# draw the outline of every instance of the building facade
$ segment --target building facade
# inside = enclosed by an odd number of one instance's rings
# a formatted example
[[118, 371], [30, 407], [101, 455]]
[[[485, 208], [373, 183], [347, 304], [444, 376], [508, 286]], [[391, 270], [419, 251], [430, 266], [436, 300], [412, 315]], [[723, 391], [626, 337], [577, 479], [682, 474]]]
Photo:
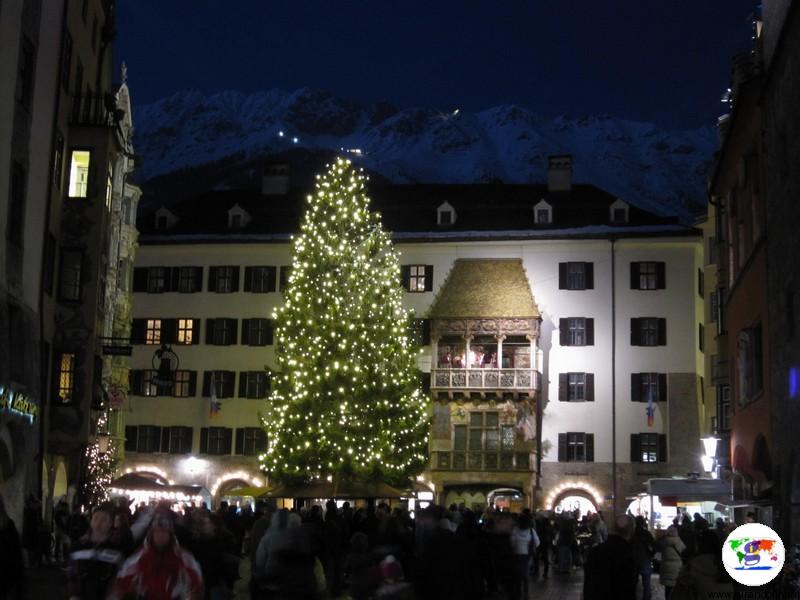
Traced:
[[[701, 232], [642, 211], [590, 185], [572, 185], [570, 157], [551, 159], [549, 185], [454, 185], [388, 186], [369, 191], [400, 253], [407, 308], [415, 312], [414, 332], [424, 387], [432, 399], [431, 463], [424, 477], [440, 501], [477, 507], [493, 502], [554, 507], [566, 499], [606, 508], [627, 509], [625, 498], [642, 491], [645, 479], [699, 471], [700, 446], [697, 407], [702, 388], [701, 330], [703, 307], [696, 275], [702, 264]], [[289, 236], [298, 228], [303, 194], [288, 187], [285, 171], [271, 169], [263, 191], [216, 192], [142, 215], [135, 275], [131, 410], [127, 415], [125, 468], [181, 483], [203, 485], [219, 500], [231, 487], [264, 484], [256, 456], [266, 443], [258, 423], [275, 363], [271, 320], [290, 266]], [[179, 358], [173, 386], [159, 386], [160, 349], [166, 342]]]

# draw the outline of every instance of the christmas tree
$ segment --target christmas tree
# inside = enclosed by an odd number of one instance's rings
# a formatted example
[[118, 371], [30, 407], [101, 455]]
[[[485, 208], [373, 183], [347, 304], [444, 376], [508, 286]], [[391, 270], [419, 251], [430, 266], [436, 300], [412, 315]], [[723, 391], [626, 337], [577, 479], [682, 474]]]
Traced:
[[283, 307], [275, 312], [278, 373], [274, 379], [263, 420], [268, 440], [267, 452], [261, 456], [261, 467], [273, 481], [296, 483], [330, 478], [385, 481], [399, 485], [423, 470], [426, 461], [429, 424], [426, 401], [418, 388], [418, 374], [407, 332], [409, 314], [403, 309], [399, 260], [377, 214], [370, 211], [364, 176], [347, 160], [339, 158], [317, 181], [314, 194], [308, 197], [300, 234], [293, 239], [293, 262]]

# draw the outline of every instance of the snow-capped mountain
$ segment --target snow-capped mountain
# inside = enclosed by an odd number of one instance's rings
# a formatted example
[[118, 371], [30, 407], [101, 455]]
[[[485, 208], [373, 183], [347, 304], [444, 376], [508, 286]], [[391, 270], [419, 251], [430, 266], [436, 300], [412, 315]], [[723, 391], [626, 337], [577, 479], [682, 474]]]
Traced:
[[[548, 154], [571, 153], [574, 161], [574, 182], [593, 184], [643, 208], [662, 214], [676, 214], [686, 219], [705, 204], [705, 180], [707, 168], [717, 143], [712, 127], [681, 131], [665, 131], [651, 124], [603, 116], [580, 118], [543, 118], [517, 105], [502, 105], [477, 112], [455, 111], [448, 113], [426, 108], [399, 109], [384, 103], [365, 105], [304, 87], [291, 93], [279, 90], [250, 94], [229, 91], [207, 96], [197, 91], [183, 92], [134, 109], [136, 153], [144, 159], [137, 175], [140, 182], [155, 182], [179, 171], [181, 176], [206, 171], [206, 185], [222, 188], [232, 186], [231, 174], [238, 166], [252, 173], [265, 157], [303, 148], [309, 152], [355, 150], [349, 155], [369, 170], [395, 182], [458, 183], [496, 181], [519, 183], [544, 183]], [[218, 181], [208, 180], [209, 165], [226, 165]]]

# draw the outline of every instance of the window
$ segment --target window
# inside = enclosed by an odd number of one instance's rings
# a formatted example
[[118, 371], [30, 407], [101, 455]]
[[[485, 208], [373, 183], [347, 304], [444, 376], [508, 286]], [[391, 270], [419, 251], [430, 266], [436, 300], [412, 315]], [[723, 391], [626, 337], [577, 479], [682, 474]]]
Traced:
[[177, 280], [177, 291], [180, 293], [195, 293], [201, 291], [202, 283], [202, 267], [179, 267], [175, 269], [178, 271]]
[[205, 371], [204, 375], [203, 390], [203, 397], [211, 397], [211, 389], [212, 379], [216, 394], [217, 399], [229, 398], [234, 397], [234, 384], [236, 375], [236, 371], [223, 371], [218, 370], [214, 371]]
[[666, 345], [666, 319], [660, 318], [651, 318], [635, 318], [631, 319], [631, 345], [636, 346], [655, 346]]
[[707, 264], [712, 265], [718, 263], [717, 244], [717, 239], [714, 235], [708, 238], [707, 246]]
[[140, 425], [138, 428], [136, 451], [140, 452], [149, 453], [158, 452], [160, 448], [160, 434], [161, 428], [156, 426], [148, 425]]
[[85, 150], [72, 150], [70, 157], [70, 163], [68, 193], [69, 198], [86, 198], [88, 194], [89, 175], [91, 162], [91, 151]]
[[472, 452], [479, 452], [483, 451], [492, 452], [497, 452], [500, 448], [500, 440], [499, 413], [491, 411], [474, 411], [469, 414], [468, 450]]
[[664, 373], [631, 373], [631, 400], [637, 402], [649, 402], [652, 398], [652, 402], [667, 401], [667, 375]]
[[65, 31], [64, 41], [62, 50], [61, 65], [61, 82], [64, 89], [67, 93], [69, 91], [69, 87], [71, 70], [71, 65], [73, 42], [69, 31]]
[[763, 369], [762, 326], [759, 322], [756, 326], [740, 331], [737, 340], [737, 360], [738, 403], [741, 407], [753, 400], [762, 393], [763, 385]]
[[623, 223], [627, 222], [627, 209], [623, 207], [617, 207], [613, 208], [612, 217], [612, 222], [616, 224]]
[[404, 289], [408, 292], [415, 293], [419, 293], [428, 291], [432, 291], [433, 265], [403, 265], [401, 268], [401, 275]]
[[16, 87], [16, 99], [26, 109], [30, 110], [33, 93], [35, 66], [36, 49], [32, 41], [23, 35], [18, 64]]
[[234, 229], [238, 229], [242, 227], [242, 214], [231, 214], [230, 217], [230, 228]]
[[168, 291], [168, 268], [164, 267], [149, 267], [146, 272], [147, 274], [147, 279], [146, 288], [148, 293], [162, 293]]
[[576, 290], [580, 290], [593, 289], [593, 263], [589, 262], [569, 262], [565, 263], [559, 263], [559, 289]]
[[232, 345], [237, 343], [237, 326], [238, 324], [236, 319], [222, 318], [206, 319], [206, 344], [217, 345]]
[[197, 319], [177, 319], [177, 334], [176, 343], [189, 345], [199, 343], [195, 336], [199, 324]]
[[232, 293], [238, 291], [239, 279], [239, 266], [219, 266], [217, 267], [210, 267], [209, 272], [209, 290], [218, 293]]
[[201, 428], [200, 453], [212, 455], [231, 455], [232, 439], [233, 430], [229, 428], [217, 427]]
[[453, 222], [452, 211], [448, 210], [441, 210], [439, 213], [439, 225], [444, 226], [450, 226]]
[[79, 250], [66, 249], [62, 249], [61, 254], [61, 266], [59, 284], [59, 299], [67, 301], [79, 301], [81, 298], [81, 277], [83, 253]]
[[431, 344], [430, 333], [430, 319], [410, 319], [408, 337], [410, 345], [421, 346], [425, 346]]
[[288, 285], [291, 274], [291, 266], [280, 266], [279, 271], [279, 291], [285, 291]]
[[650, 290], [665, 289], [665, 263], [661, 262], [630, 262], [631, 276], [631, 289], [642, 290]]
[[196, 371], [181, 370], [175, 371], [175, 381], [173, 391], [173, 395], [176, 397], [194, 397], [196, 393]]
[[267, 444], [266, 432], [260, 428], [238, 428], [236, 431], [236, 455], [254, 456], [266, 450]]
[[53, 184], [57, 189], [61, 189], [63, 168], [64, 152], [64, 138], [60, 131], [56, 131], [54, 143], [52, 173], [53, 171]]
[[155, 228], [158, 230], [162, 230], [167, 229], [168, 225], [168, 219], [166, 215], [158, 215], [156, 218], [156, 223]]
[[57, 392], [58, 400], [63, 404], [70, 404], [73, 398], [75, 383], [75, 369], [76, 355], [73, 353], [61, 353], [58, 360], [58, 383]]
[[536, 216], [536, 224], [550, 224], [550, 210], [546, 208], [541, 208], [537, 209]]
[[698, 323], [698, 347], [700, 352], [704, 352], [704, 327], [702, 323]]
[[639, 433], [637, 434], [631, 434], [631, 462], [636, 463], [646, 463], [667, 462], [667, 438], [665, 434], [651, 433]]
[[[140, 395], [144, 396], [153, 397], [161, 395], [170, 395], [168, 390], [162, 386], [158, 386], [153, 382], [154, 378], [158, 373], [154, 370], [143, 370], [139, 372], [141, 378], [139, 384]], [[160, 394], [161, 391], [165, 392]]]
[[167, 447], [162, 447], [160, 451], [172, 454], [187, 454], [191, 452], [192, 448], [192, 435], [193, 431], [191, 427], [173, 426], [167, 429], [168, 440]]
[[594, 345], [594, 319], [581, 317], [573, 317], [559, 319], [559, 330], [560, 344], [563, 346], [587, 346]]
[[265, 398], [269, 390], [269, 374], [265, 371], [245, 371], [240, 372], [239, 395], [240, 398], [258, 399]]
[[594, 373], [573, 372], [559, 374], [559, 401], [569, 401], [573, 402], [594, 401]]
[[241, 342], [243, 345], [260, 346], [272, 345], [273, 341], [273, 335], [271, 323], [270, 319], [258, 318], [244, 319], [242, 323], [242, 338]]
[[145, 339], [145, 343], [149, 345], [161, 345], [161, 335], [162, 323], [160, 319], [148, 319], [146, 322]]
[[44, 252], [43, 285], [44, 290], [48, 295], [52, 295], [55, 275], [56, 245], [56, 241], [54, 236], [48, 232], [45, 239]]
[[255, 266], [251, 267], [245, 267], [245, 277], [244, 292], [265, 293], [273, 292], [277, 289], [275, 283], [276, 277], [276, 268], [273, 266]]
[[719, 310], [719, 306], [720, 290], [712, 290], [710, 294], [709, 301], [709, 314], [708, 316], [709, 322], [716, 322]]
[[697, 273], [698, 287], [698, 295], [702, 298], [704, 298], [704, 274], [702, 270], [698, 269]]
[[558, 433], [558, 462], [594, 462], [594, 434], [581, 432]]
[[19, 163], [15, 161], [12, 168], [10, 188], [10, 202], [8, 210], [8, 220], [6, 228], [6, 236], [8, 240], [21, 248], [23, 239], [25, 220], [25, 202], [27, 177], [25, 168]]

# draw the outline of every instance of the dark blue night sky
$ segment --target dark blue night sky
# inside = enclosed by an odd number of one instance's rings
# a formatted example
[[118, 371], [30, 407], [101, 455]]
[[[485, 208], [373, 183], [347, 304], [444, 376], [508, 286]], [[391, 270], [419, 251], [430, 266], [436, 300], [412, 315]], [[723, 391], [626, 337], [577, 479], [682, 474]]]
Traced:
[[731, 56], [750, 47], [751, 17], [757, 5], [751, 0], [482, 0], [286, 0], [118, 0], [118, 60], [127, 60], [135, 103], [145, 103], [188, 87], [210, 92], [232, 89], [246, 92], [279, 88], [290, 90], [307, 85], [362, 102], [386, 100], [400, 107], [419, 105], [443, 109], [479, 109], [506, 103], [520, 104], [544, 115], [607, 114], [680, 128], [712, 125], [723, 108], [719, 99], [728, 82]]

